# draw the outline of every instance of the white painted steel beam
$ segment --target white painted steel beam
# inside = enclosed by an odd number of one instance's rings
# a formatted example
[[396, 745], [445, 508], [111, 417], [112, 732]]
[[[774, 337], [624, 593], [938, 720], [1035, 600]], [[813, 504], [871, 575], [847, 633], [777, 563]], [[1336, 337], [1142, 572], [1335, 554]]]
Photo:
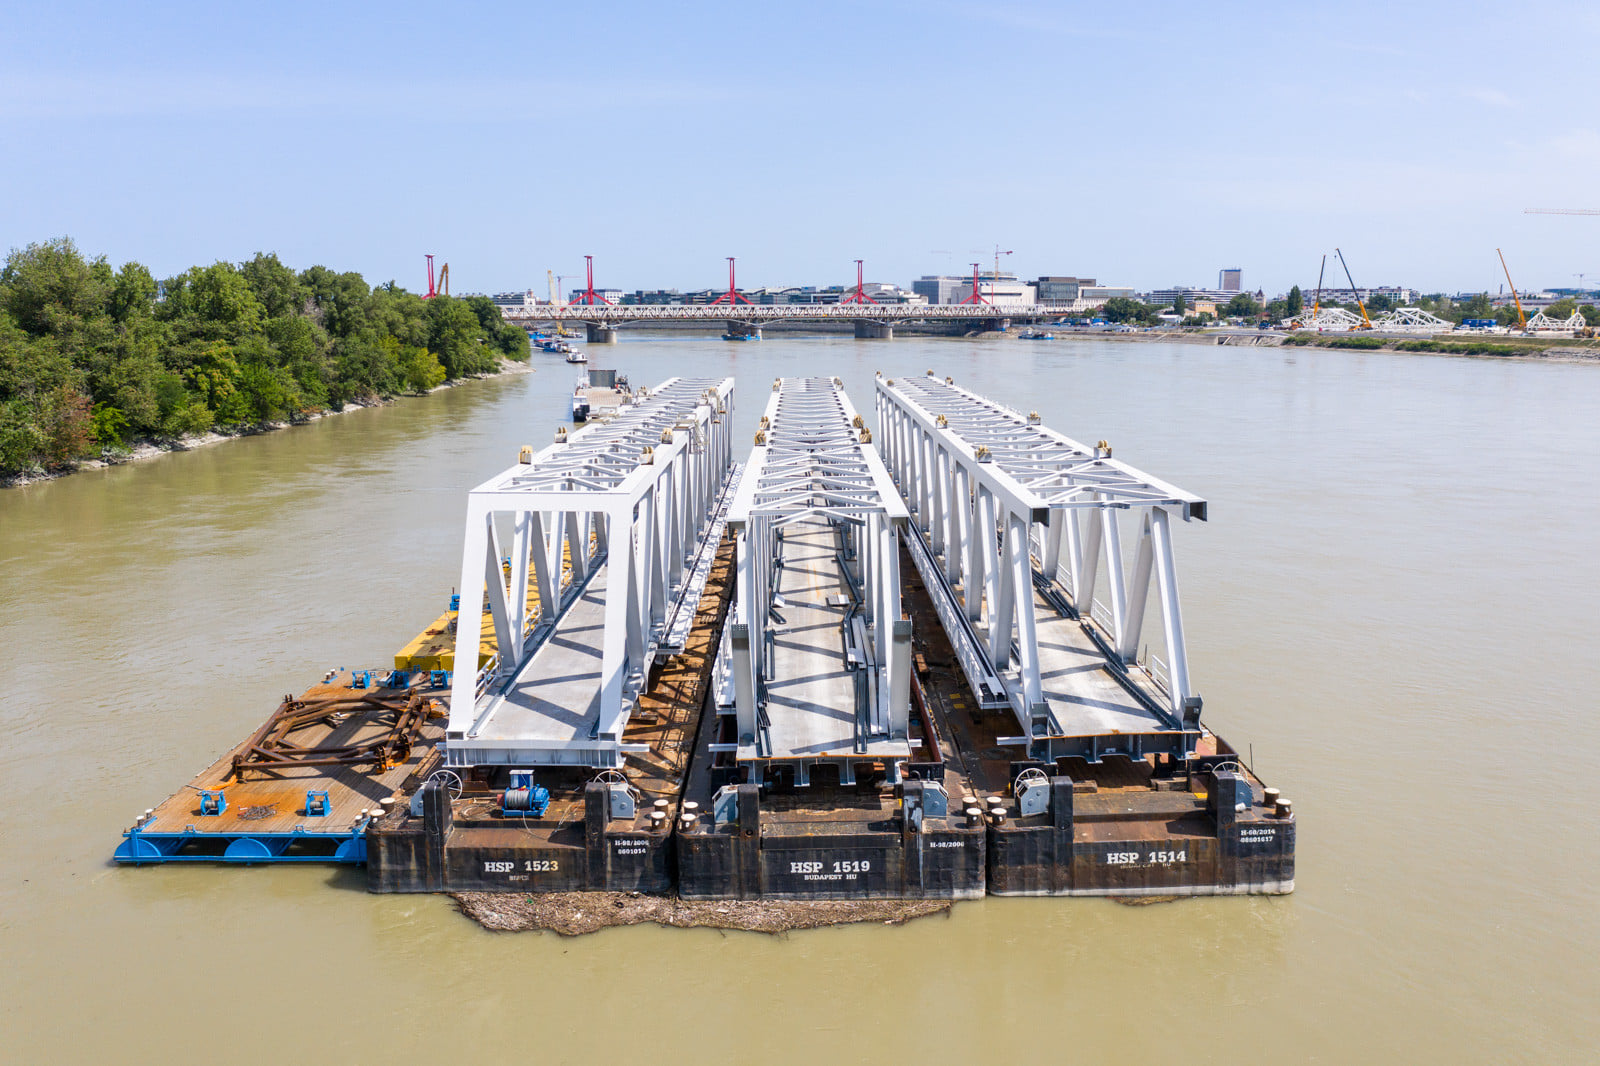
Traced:
[[[837, 378], [791, 378], [776, 382], [727, 518], [737, 543], [738, 594], [725, 645], [738, 733], [737, 759], [760, 767], [788, 761], [802, 784], [812, 764], [831, 762], [844, 767], [857, 760], [882, 759], [896, 775], [898, 762], [909, 757], [910, 623], [902, 618], [898, 548], [908, 511], [871, 442], [871, 433], [850, 403]], [[850, 692], [864, 693], [856, 707]], [[789, 676], [802, 666], [807, 676]]]
[[[1109, 446], [1088, 447], [1043, 426], [1038, 414], [1023, 415], [932, 375], [891, 380], [878, 377], [879, 430], [888, 463], [912, 512], [912, 525], [929, 557], [942, 557], [943, 579], [930, 592], [957, 600], [940, 613], [975, 693], [999, 680], [1028, 744], [1037, 751], [1097, 755], [1102, 751], [1146, 750], [1121, 738], [1145, 715], [1151, 734], [1177, 734], [1186, 754], [1200, 704], [1191, 687], [1171, 543], [1170, 516], [1205, 519], [1206, 501], [1113, 458]], [[1127, 679], [1127, 709], [1109, 709], [1084, 695], [1092, 685], [1074, 678], [1087, 655], [1105, 660], [1113, 675]], [[1164, 679], [1138, 660], [1153, 577], [1169, 664]], [[1139, 515], [1140, 531], [1128, 574], [1118, 517], [1125, 510]], [[1089, 639], [1063, 645], [1062, 609], [1073, 612]], [[1152, 743], [1150, 750], [1172, 751], [1170, 739]]]
[[[672, 378], [606, 417], [570, 434], [558, 429], [556, 442], [478, 486], [469, 493], [446, 758], [448, 766], [553, 764], [613, 767], [621, 762], [623, 732], [677, 599], [687, 591], [692, 569], [685, 565], [698, 553], [731, 463], [732, 378]], [[474, 669], [486, 618], [499, 652], [482, 670]], [[570, 671], [573, 681], [552, 689], [536, 684], [554, 668]], [[501, 525], [510, 529], [509, 552], [502, 550]]]

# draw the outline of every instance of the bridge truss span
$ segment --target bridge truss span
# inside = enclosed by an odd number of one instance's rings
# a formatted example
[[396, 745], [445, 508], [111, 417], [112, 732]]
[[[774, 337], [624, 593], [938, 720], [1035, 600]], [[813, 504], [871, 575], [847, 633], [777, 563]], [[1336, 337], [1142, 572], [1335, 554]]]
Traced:
[[[622, 739], [633, 705], [682, 599], [693, 587], [694, 558], [721, 500], [731, 462], [732, 378], [672, 378], [606, 418], [570, 434], [558, 428], [556, 442], [538, 452], [525, 448], [520, 462], [478, 486], [469, 494], [456, 639], [456, 663], [445, 752], [447, 764], [454, 767], [568, 765], [615, 769], [627, 749]], [[494, 634], [498, 652], [477, 674], [465, 665], [476, 662], [486, 619]]]
[[750, 304], [692, 305], [542, 305], [530, 310], [501, 312], [505, 321], [526, 328], [553, 322], [581, 322], [595, 324], [662, 321], [762, 322], [800, 320], [870, 321], [894, 322], [912, 320], [973, 320], [996, 321], [1050, 317], [1060, 310], [1032, 305], [1003, 303], [990, 305], [830, 304], [754, 305]]
[[759, 773], [779, 765], [793, 771], [795, 784], [808, 785], [810, 768], [821, 763], [838, 766], [842, 782], [850, 784], [856, 761], [881, 761], [892, 780], [909, 754], [911, 623], [902, 617], [898, 543], [908, 515], [890, 476], [870, 444], [871, 432], [850, 404], [837, 378], [790, 378], [777, 381], [729, 513], [728, 523], [737, 543], [738, 593], [723, 650], [731, 668], [738, 761]]
[[[941, 617], [979, 702], [997, 683], [1020, 726], [1031, 757], [1048, 761], [1070, 755], [1095, 761], [1105, 754], [1189, 756], [1197, 740], [1201, 702], [1190, 681], [1171, 535], [1172, 519], [1206, 519], [1206, 501], [1113, 458], [1104, 441], [1093, 449], [1043, 426], [1037, 414], [1023, 415], [935, 376], [884, 379], [876, 382], [881, 447], [910, 509], [919, 544], [912, 554], [937, 602], [945, 596]], [[1165, 660], [1139, 655], [1148, 601], [1158, 604]], [[1118, 515], [1137, 514], [1138, 535], [1127, 560]]]

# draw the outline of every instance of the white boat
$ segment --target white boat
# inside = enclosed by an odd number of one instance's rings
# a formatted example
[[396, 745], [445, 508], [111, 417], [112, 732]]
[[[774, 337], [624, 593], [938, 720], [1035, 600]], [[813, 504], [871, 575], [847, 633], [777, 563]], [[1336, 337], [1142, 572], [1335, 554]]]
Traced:
[[587, 363], [587, 356], [582, 350], [573, 348], [568, 350], [565, 355], [566, 362], [574, 364]]

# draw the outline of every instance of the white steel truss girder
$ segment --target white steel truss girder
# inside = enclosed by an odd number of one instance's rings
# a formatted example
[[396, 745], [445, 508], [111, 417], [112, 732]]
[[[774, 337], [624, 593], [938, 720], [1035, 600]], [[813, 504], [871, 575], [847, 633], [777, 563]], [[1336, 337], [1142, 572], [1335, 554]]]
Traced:
[[[902, 619], [899, 568], [899, 538], [907, 520], [906, 507], [870, 441], [871, 433], [849, 402], [837, 378], [796, 378], [777, 381], [727, 516], [737, 544], [738, 593], [727, 642], [741, 761], [789, 760], [801, 764], [909, 754], [910, 622]], [[838, 662], [823, 673], [846, 675], [847, 651], [831, 649], [832, 627], [848, 645], [851, 625], [861, 624], [866, 646], [861, 648], [865, 698], [854, 729], [831, 734], [806, 722], [837, 718], [849, 708], [786, 702], [781, 723], [770, 690], [806, 680], [784, 676], [775, 647], [800, 652], [790, 662]], [[807, 616], [822, 620], [807, 633], [789, 631], [780, 611], [789, 609], [777, 595], [787, 564], [799, 571], [791, 583], [805, 588]], [[851, 607], [838, 609], [843, 622], [827, 618], [820, 590], [832, 589], [834, 569], [841, 568], [838, 587], [849, 587]], [[803, 553], [786, 554], [785, 536], [811, 538]], [[836, 537], [838, 552], [817, 540]], [[782, 737], [804, 737], [805, 743], [786, 744]]]
[[[577, 430], [490, 479], [469, 493], [446, 756], [449, 766], [562, 764], [613, 767], [621, 760], [623, 732], [674, 602], [687, 585], [687, 565], [697, 552], [732, 460], [731, 425], [733, 378], [672, 378], [609, 417]], [[527, 695], [542, 671], [535, 659], [551, 646], [550, 637], [577, 611], [587, 620], [558, 643], [587, 669], [559, 697], [574, 706], [556, 706], [549, 697]], [[481, 670], [475, 669], [486, 616], [499, 651]]]
[[[1139, 670], [1152, 684], [1128, 691], [1160, 695], [1146, 699], [1162, 716], [1153, 731], [1186, 734], [1197, 724], [1199, 701], [1191, 689], [1171, 541], [1170, 516], [1206, 519], [1206, 501], [1112, 458], [1109, 447], [1088, 448], [1041, 425], [1038, 415], [1023, 415], [931, 375], [877, 381], [880, 446], [912, 512], [913, 527], [933, 556], [943, 556], [943, 587], [958, 597], [972, 633], [983, 636], [981, 646], [960, 658], [976, 693], [998, 674], [1026, 739], [1081, 735], [1096, 716], [1076, 713], [1070, 699], [1051, 697], [1042, 672], [1034, 589], [1054, 587], [1116, 671]], [[1164, 679], [1136, 661], [1153, 577], [1169, 664]], [[1130, 574], [1117, 515], [1126, 510], [1140, 516]]]
[[1416, 307], [1401, 307], [1378, 315], [1373, 320], [1374, 329], [1386, 331], [1434, 332], [1449, 332], [1455, 328], [1455, 324]]

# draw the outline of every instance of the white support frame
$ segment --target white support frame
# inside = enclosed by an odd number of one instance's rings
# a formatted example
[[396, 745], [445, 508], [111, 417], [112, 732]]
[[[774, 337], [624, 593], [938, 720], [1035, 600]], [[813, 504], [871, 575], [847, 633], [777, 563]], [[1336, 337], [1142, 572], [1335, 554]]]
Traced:
[[[932, 375], [889, 380], [879, 375], [876, 391], [882, 449], [928, 545], [943, 543], [947, 582], [964, 590], [961, 605], [976, 631], [987, 634], [983, 655], [962, 658], [973, 688], [978, 691], [985, 667], [1001, 675], [1014, 714], [1028, 738], [1055, 727], [1043, 703], [1033, 604], [1035, 575], [1057, 586], [1120, 669], [1135, 665], [1152, 577], [1156, 584], [1169, 663], [1165, 706], [1175, 728], [1193, 728], [1199, 707], [1189, 676], [1169, 517], [1206, 519], [1206, 501], [1112, 458], [1109, 447], [1088, 447], [1043, 426], [1038, 415], [1024, 415]], [[1130, 574], [1125, 567], [1118, 514], [1129, 509], [1140, 513], [1139, 532]], [[1095, 595], [1103, 579], [1105, 603]]]
[[[468, 502], [446, 758], [449, 766], [562, 764], [613, 767], [621, 761], [623, 733], [672, 605], [687, 583], [686, 564], [698, 549], [731, 463], [732, 378], [672, 378], [611, 416], [570, 434], [560, 429], [555, 443], [471, 490]], [[598, 716], [590, 739], [556, 743], [531, 737], [480, 737], [516, 678], [600, 566], [611, 565], [604, 611]], [[499, 652], [480, 670], [476, 669], [486, 606]], [[510, 522], [510, 551], [502, 550], [496, 516]], [[510, 589], [501, 560], [511, 558]], [[564, 560], [571, 567], [569, 580], [562, 582]]]
[[[878, 454], [870, 446], [870, 434], [836, 378], [785, 378], [776, 382], [751, 457], [744, 466], [727, 521], [737, 543], [738, 594], [728, 633], [740, 756], [750, 762], [765, 759], [760, 738], [768, 666], [764, 653], [771, 630], [770, 612], [781, 550], [778, 529], [806, 519], [822, 518], [847, 528], [857, 562], [853, 573], [863, 592], [862, 610], [868, 635], [868, 738], [908, 743], [911, 663], [911, 623], [902, 619], [899, 542], [909, 514]], [[822, 756], [809, 762], [848, 761], [847, 757]]]
[[1452, 331], [1456, 325], [1417, 307], [1401, 307], [1377, 315], [1373, 320], [1373, 327], [1378, 330], [1389, 332], [1444, 333]]

